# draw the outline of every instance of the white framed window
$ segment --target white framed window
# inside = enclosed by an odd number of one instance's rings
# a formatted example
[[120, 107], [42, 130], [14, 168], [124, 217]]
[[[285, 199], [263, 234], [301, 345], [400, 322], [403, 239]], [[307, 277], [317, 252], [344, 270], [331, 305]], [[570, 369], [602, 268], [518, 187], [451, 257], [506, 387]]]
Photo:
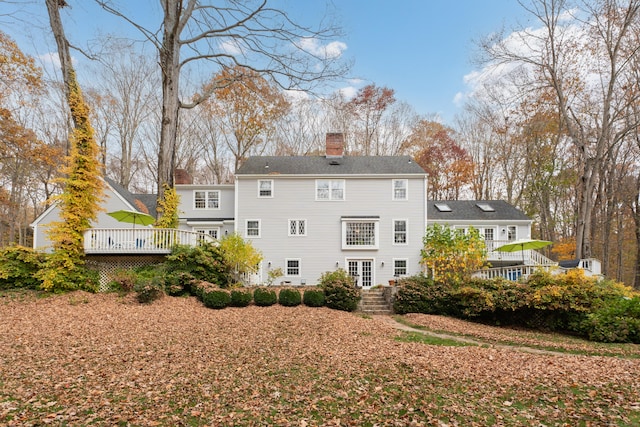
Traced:
[[247, 219], [246, 221], [245, 234], [246, 237], [250, 237], [257, 238], [261, 237], [261, 221], [258, 219]]
[[517, 230], [516, 226], [508, 226], [507, 229], [507, 237], [508, 241], [513, 241], [517, 240]]
[[393, 221], [393, 243], [397, 245], [404, 245], [408, 243], [407, 235], [408, 225], [407, 227], [408, 221], [405, 219], [398, 219]]
[[399, 277], [408, 275], [407, 274], [407, 270], [408, 260], [406, 259], [394, 259], [393, 262], [394, 268], [393, 273], [394, 271], [394, 277]]
[[194, 190], [194, 209], [220, 209], [220, 191], [216, 190], [211, 190], [207, 191], [203, 190]]
[[495, 233], [494, 228], [484, 228], [483, 233], [485, 241], [491, 241], [495, 240]]
[[269, 198], [273, 197], [273, 180], [258, 180], [258, 197], [265, 198]]
[[301, 275], [301, 260], [299, 259], [286, 259], [285, 261], [286, 269], [286, 273], [285, 271], [286, 276], [293, 276], [297, 277]]
[[408, 200], [408, 179], [392, 179], [392, 200]]
[[208, 236], [216, 240], [219, 238], [219, 231], [220, 231], [219, 227], [214, 227], [216, 228], [194, 228], [193, 231], [198, 233], [204, 235]]
[[288, 222], [288, 236], [306, 236], [307, 232], [307, 224], [305, 219], [289, 219]]
[[379, 219], [361, 219], [343, 218], [342, 225], [342, 249], [378, 249], [379, 241]]
[[345, 200], [345, 180], [316, 180], [316, 200], [322, 201], [326, 201]]

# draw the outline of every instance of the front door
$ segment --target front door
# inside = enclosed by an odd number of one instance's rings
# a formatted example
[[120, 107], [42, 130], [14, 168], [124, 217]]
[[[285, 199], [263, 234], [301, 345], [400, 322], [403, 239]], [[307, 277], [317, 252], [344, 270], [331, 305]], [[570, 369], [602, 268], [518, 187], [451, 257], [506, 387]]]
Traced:
[[361, 287], [366, 289], [370, 288], [373, 284], [373, 260], [369, 259], [351, 259], [347, 260], [348, 272], [350, 276], [354, 279], [356, 286]]

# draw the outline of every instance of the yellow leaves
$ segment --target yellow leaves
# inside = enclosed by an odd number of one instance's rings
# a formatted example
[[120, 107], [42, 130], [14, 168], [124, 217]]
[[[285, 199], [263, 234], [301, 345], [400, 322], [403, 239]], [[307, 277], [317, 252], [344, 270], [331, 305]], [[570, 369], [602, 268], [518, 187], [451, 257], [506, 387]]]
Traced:
[[157, 209], [159, 217], [155, 225], [158, 228], [177, 228], [179, 221], [179, 213], [178, 209], [180, 202], [180, 198], [175, 189], [170, 187], [165, 183], [163, 186], [163, 197], [159, 199]]

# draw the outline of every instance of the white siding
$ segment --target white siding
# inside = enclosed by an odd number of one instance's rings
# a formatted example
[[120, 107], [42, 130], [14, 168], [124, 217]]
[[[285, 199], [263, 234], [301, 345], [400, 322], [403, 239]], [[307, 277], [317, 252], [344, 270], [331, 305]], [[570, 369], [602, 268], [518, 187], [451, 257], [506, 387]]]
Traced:
[[[391, 178], [361, 178], [335, 177], [335, 179], [345, 179], [345, 201], [316, 201], [315, 188], [316, 177], [283, 177], [269, 176], [274, 182], [274, 198], [259, 198], [256, 193], [257, 181], [266, 177], [248, 177], [238, 176], [236, 181], [238, 202], [236, 225], [238, 232], [244, 236], [246, 219], [261, 219], [261, 237], [250, 240], [264, 255], [263, 277], [267, 277], [267, 265], [271, 262], [271, 268], [281, 268], [286, 271], [286, 259], [300, 259], [301, 277], [280, 277], [297, 285], [302, 279], [308, 284], [315, 284], [322, 273], [335, 270], [337, 266], [346, 269], [346, 259], [374, 259], [374, 285], [386, 283], [393, 278], [393, 258], [408, 258], [408, 275], [420, 272], [420, 252], [425, 226], [424, 195], [424, 177], [408, 178], [409, 200], [392, 201]], [[342, 217], [375, 217], [379, 223], [379, 239], [378, 250], [342, 250]], [[393, 245], [393, 219], [406, 219], [408, 223], [408, 245]], [[288, 236], [289, 219], [306, 219], [306, 236]]]

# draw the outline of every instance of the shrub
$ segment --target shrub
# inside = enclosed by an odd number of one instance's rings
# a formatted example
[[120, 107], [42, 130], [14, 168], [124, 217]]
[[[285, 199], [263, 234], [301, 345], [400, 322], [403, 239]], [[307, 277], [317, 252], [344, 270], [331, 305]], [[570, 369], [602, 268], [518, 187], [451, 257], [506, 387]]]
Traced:
[[397, 282], [398, 290], [394, 303], [394, 311], [399, 314], [413, 313], [434, 314], [452, 314], [451, 305], [451, 295], [450, 297], [451, 286], [441, 282], [436, 282], [432, 279], [422, 274], [415, 276], [404, 278]]
[[624, 297], [611, 302], [609, 305], [587, 315], [587, 318], [580, 324], [580, 332], [591, 340], [605, 342], [625, 342], [640, 343], [640, 297], [637, 296], [633, 298]]
[[38, 288], [41, 282], [35, 277], [35, 273], [41, 268], [44, 261], [44, 255], [26, 247], [18, 246], [5, 248], [0, 251], [0, 289], [25, 288], [30, 289], [34, 289]]
[[167, 293], [171, 296], [180, 296], [188, 294], [191, 294], [191, 288], [193, 283], [196, 279], [190, 273], [183, 271], [171, 271], [166, 274], [165, 279], [165, 285]]
[[255, 304], [262, 307], [269, 306], [276, 304], [277, 300], [277, 296], [275, 291], [270, 289], [260, 288], [256, 288], [254, 292], [253, 297]]
[[247, 289], [232, 289], [230, 295], [230, 305], [234, 307], [244, 307], [248, 306], [251, 302], [253, 297], [251, 291]]
[[231, 299], [229, 290], [219, 289], [214, 289], [205, 291], [202, 296], [202, 301], [205, 306], [209, 308], [217, 309], [221, 309], [225, 308], [229, 306]]
[[119, 269], [114, 272], [108, 285], [109, 290], [128, 293], [133, 291], [138, 277], [135, 271], [131, 270], [123, 269]]
[[290, 307], [297, 306], [301, 304], [302, 300], [300, 292], [296, 289], [290, 289], [287, 288], [280, 290], [278, 297], [279, 304], [285, 306]]
[[306, 289], [303, 294], [303, 302], [305, 306], [312, 307], [323, 307], [325, 304], [325, 300], [324, 291], [321, 289]]
[[134, 288], [137, 294], [137, 298], [139, 302], [144, 303], [150, 303], [161, 298], [165, 295], [164, 284], [163, 279], [159, 276], [155, 276], [150, 278], [139, 279]]
[[173, 248], [165, 263], [165, 270], [174, 274], [183, 273], [196, 280], [201, 280], [216, 284], [221, 287], [227, 287], [229, 283], [229, 270], [223, 260], [222, 254], [218, 247], [211, 243], [203, 243], [202, 245], [193, 247], [184, 245], [178, 245]]
[[332, 272], [326, 272], [322, 274], [319, 281], [319, 285], [324, 292], [325, 298], [325, 303], [327, 307], [339, 310], [348, 311], [354, 311], [357, 307], [360, 296], [360, 290], [354, 285], [353, 280], [343, 268]]

